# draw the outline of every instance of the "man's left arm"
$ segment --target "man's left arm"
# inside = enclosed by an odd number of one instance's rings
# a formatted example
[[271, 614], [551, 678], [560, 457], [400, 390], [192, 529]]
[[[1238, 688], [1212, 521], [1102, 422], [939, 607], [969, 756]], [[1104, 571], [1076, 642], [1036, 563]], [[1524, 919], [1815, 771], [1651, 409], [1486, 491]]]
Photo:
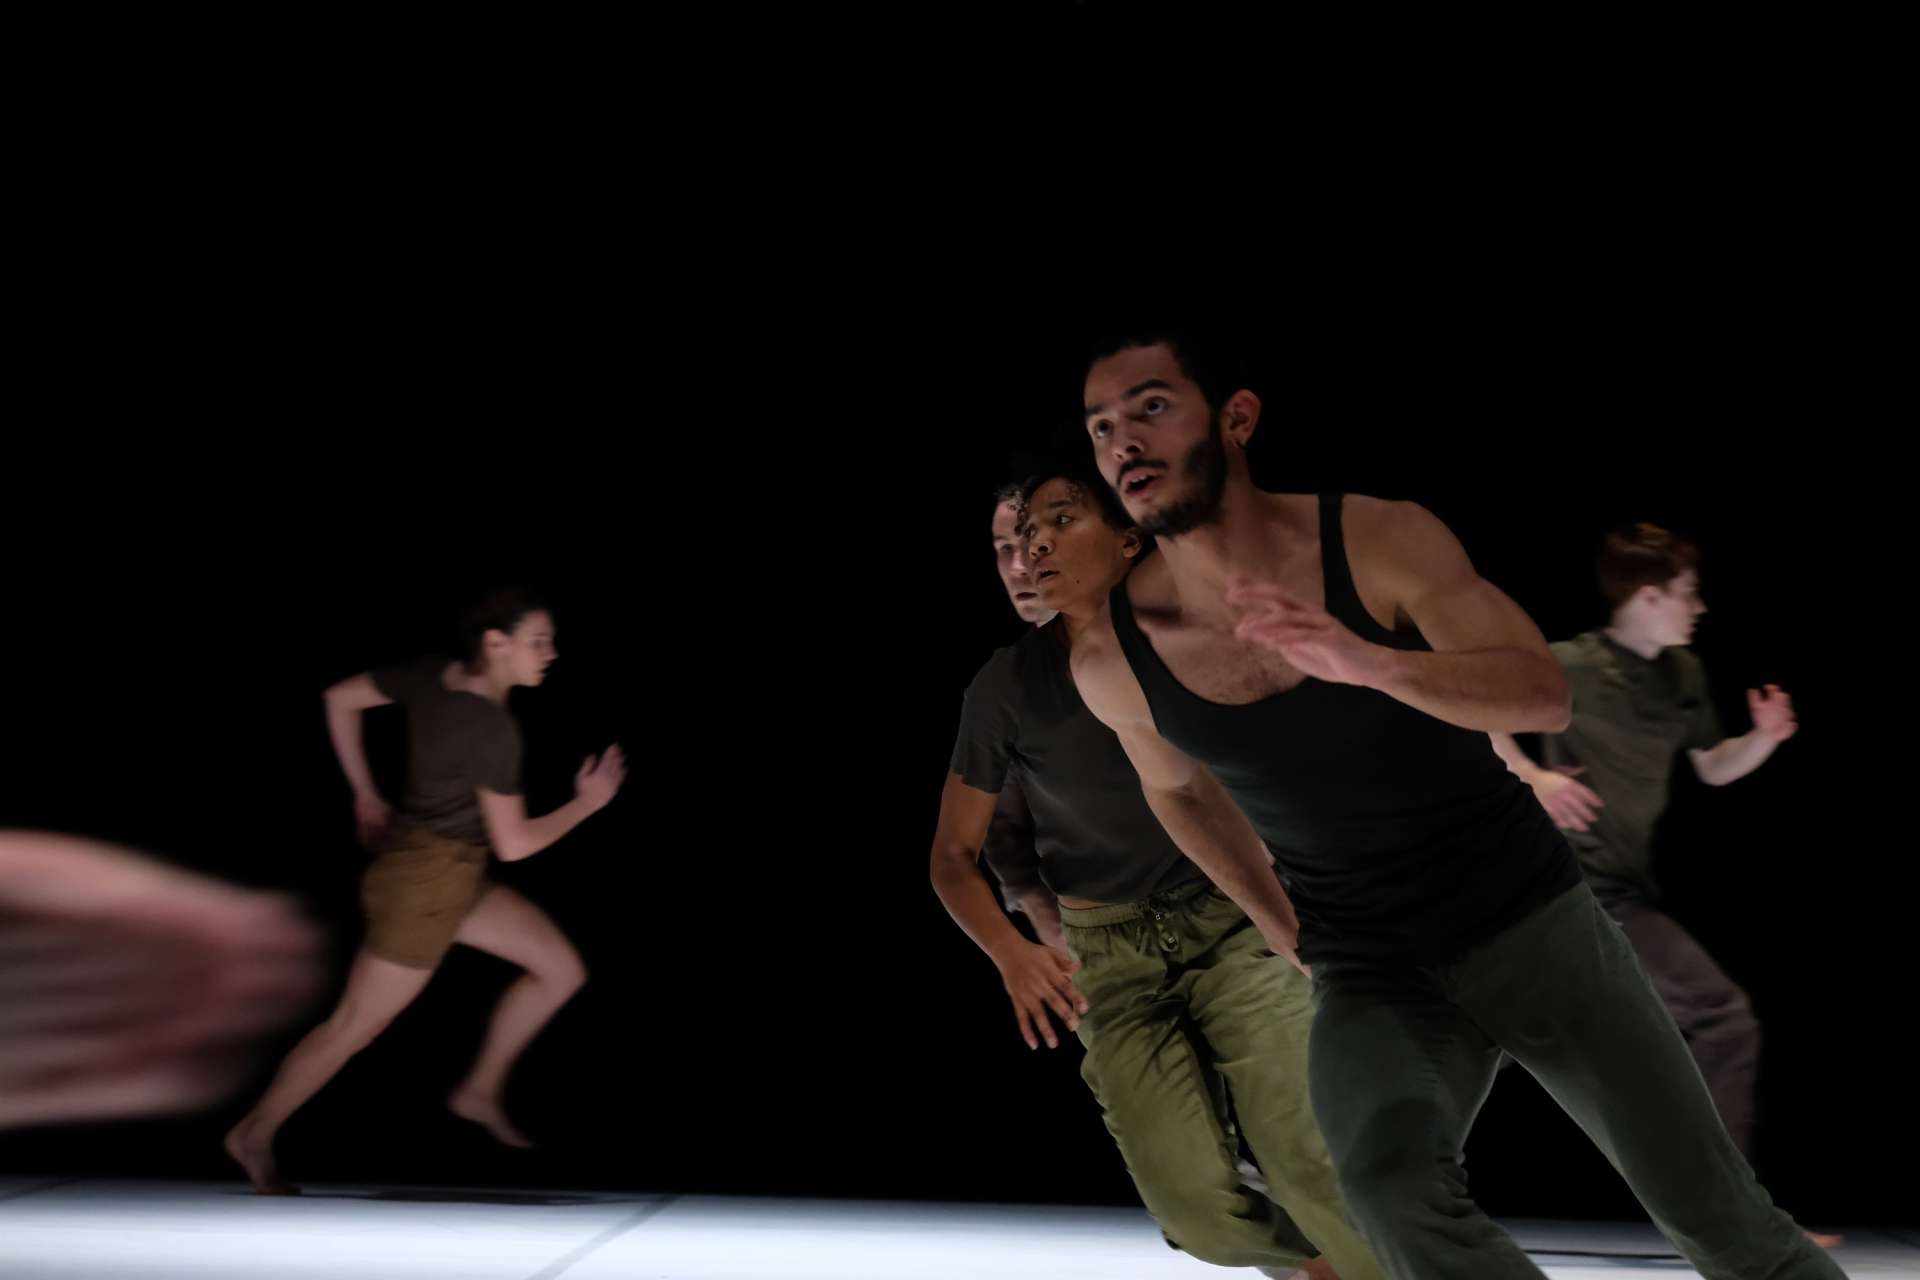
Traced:
[[1327, 613], [1295, 599], [1273, 584], [1243, 579], [1229, 592], [1228, 601], [1247, 611], [1238, 634], [1276, 650], [1311, 676], [1375, 688], [1423, 712], [1464, 728], [1489, 732], [1560, 732], [1571, 720], [1569, 682], [1537, 626], [1508, 596], [1478, 574], [1458, 541], [1440, 520], [1413, 503], [1383, 503], [1366, 515], [1348, 545], [1365, 551], [1356, 558], [1358, 571], [1419, 628], [1433, 652], [1403, 651], [1365, 641]]
[[1697, 776], [1707, 785], [1722, 786], [1739, 779], [1759, 768], [1781, 744], [1797, 732], [1797, 722], [1790, 698], [1779, 686], [1769, 684], [1762, 690], [1748, 690], [1748, 702], [1754, 728], [1745, 735], [1724, 739], [1711, 748], [1689, 750], [1688, 755]]

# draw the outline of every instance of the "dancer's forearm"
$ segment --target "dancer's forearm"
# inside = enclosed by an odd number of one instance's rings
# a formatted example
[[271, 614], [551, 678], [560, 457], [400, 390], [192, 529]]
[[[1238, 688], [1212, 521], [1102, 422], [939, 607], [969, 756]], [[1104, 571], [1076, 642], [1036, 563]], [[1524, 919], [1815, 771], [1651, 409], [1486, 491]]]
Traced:
[[523, 818], [518, 824], [502, 824], [510, 827], [507, 831], [494, 833], [495, 852], [504, 861], [518, 861], [532, 856], [550, 847], [599, 809], [586, 797], [577, 797], [561, 807], [537, 818]]
[[936, 848], [930, 859], [930, 876], [935, 892], [954, 921], [990, 958], [997, 958], [1009, 949], [1027, 941], [1004, 912], [990, 884], [971, 854], [963, 848]]
[[1711, 749], [1694, 753], [1692, 758], [1697, 776], [1708, 786], [1722, 786], [1745, 777], [1760, 767], [1779, 746], [1779, 741], [1755, 729], [1742, 737], [1726, 739]]

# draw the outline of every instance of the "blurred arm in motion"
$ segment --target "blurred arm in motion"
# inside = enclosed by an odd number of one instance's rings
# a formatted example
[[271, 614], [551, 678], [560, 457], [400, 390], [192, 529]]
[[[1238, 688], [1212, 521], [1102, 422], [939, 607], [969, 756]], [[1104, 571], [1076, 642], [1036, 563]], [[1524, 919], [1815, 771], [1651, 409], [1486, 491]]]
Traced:
[[286, 897], [234, 887], [166, 865], [122, 847], [55, 833], [0, 829], [0, 1128], [111, 1119], [193, 1109], [213, 1104], [244, 1079], [257, 1041], [306, 1011], [322, 980], [321, 936]]

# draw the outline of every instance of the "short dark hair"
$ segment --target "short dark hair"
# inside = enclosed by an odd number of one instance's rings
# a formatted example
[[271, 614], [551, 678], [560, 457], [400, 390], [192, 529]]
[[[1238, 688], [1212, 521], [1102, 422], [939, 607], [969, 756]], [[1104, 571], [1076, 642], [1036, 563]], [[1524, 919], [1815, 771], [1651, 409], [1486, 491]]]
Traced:
[[546, 603], [529, 589], [517, 586], [490, 587], [473, 599], [460, 616], [457, 635], [460, 660], [471, 668], [481, 660], [486, 632], [495, 630], [511, 634], [527, 614], [548, 609]]
[[1184, 374], [1198, 386], [1210, 410], [1216, 414], [1233, 394], [1250, 386], [1249, 370], [1239, 344], [1217, 331], [1198, 328], [1140, 328], [1112, 331], [1091, 344], [1084, 368], [1126, 350], [1165, 344]]
[[1640, 522], [1613, 530], [1604, 537], [1596, 568], [1600, 589], [1611, 607], [1617, 608], [1628, 601], [1641, 588], [1649, 585], [1663, 587], [1684, 572], [1699, 568], [1699, 550], [1692, 541], [1651, 523]]
[[1111, 486], [1088, 466], [1072, 463], [1059, 463], [1040, 468], [1024, 482], [1019, 498], [1022, 509], [1030, 506], [1033, 495], [1040, 487], [1054, 479], [1065, 479], [1077, 494], [1090, 496], [1103, 519], [1118, 532], [1134, 531], [1136, 526]]

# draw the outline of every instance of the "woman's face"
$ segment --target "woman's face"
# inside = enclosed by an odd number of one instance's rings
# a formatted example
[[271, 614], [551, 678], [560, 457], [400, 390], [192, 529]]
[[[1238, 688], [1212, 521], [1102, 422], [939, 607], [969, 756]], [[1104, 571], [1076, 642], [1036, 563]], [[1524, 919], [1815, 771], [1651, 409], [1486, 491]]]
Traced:
[[487, 656], [490, 669], [504, 672], [512, 685], [535, 686], [542, 683], [547, 669], [557, 657], [556, 630], [550, 614], [543, 609], [524, 614], [509, 634], [495, 630], [487, 633]]

